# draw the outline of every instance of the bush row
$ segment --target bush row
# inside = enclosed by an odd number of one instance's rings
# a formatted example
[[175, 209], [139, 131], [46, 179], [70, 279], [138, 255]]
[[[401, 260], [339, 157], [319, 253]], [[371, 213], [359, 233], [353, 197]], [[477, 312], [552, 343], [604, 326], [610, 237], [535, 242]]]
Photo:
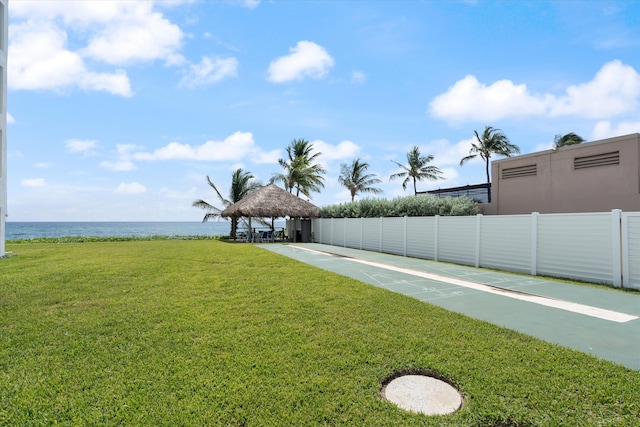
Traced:
[[105, 237], [95, 236], [80, 236], [58, 237], [45, 237], [22, 239], [7, 240], [7, 243], [18, 244], [45, 243], [75, 243], [98, 242], [112, 242], [135, 241], [175, 240], [222, 240], [229, 237], [227, 236], [186, 235], [153, 235], [151, 236], [144, 236], [140, 237], [136, 236]]
[[391, 199], [365, 199], [357, 201], [325, 206], [320, 209], [323, 218], [356, 218], [387, 217], [422, 216], [456, 216], [477, 215], [480, 211], [477, 202], [471, 198], [466, 196], [455, 198], [448, 197], [442, 198], [431, 196], [410, 196]]

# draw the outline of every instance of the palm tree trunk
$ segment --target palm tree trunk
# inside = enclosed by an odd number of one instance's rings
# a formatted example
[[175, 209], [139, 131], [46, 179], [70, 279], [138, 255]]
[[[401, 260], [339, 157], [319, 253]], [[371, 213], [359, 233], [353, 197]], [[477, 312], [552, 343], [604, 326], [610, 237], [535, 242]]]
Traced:
[[232, 217], [231, 222], [231, 228], [230, 235], [231, 239], [236, 240], [237, 228], [238, 220], [236, 217]]
[[489, 167], [489, 160], [487, 157], [486, 162], [486, 171], [487, 183], [490, 183]]
[[[491, 184], [490, 180], [489, 169], [489, 160], [487, 157], [486, 162], [486, 168], [487, 184]], [[488, 202], [489, 203], [491, 203], [491, 188], [490, 186], [487, 190]]]

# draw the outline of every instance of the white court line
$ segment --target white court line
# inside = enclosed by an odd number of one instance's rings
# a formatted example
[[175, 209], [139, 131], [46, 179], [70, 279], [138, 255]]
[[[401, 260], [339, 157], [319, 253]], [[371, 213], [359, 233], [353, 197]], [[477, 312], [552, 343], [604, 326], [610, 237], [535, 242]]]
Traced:
[[315, 253], [331, 256], [343, 257], [351, 261], [366, 265], [385, 269], [437, 281], [456, 285], [489, 293], [559, 309], [606, 320], [621, 323], [625, 323], [639, 318], [637, 316], [631, 315], [614, 311], [581, 304], [522, 292], [505, 289], [460, 279], [453, 278], [411, 269], [403, 268], [375, 262], [363, 260], [347, 256], [338, 255], [299, 246], [291, 245], [289, 246]]

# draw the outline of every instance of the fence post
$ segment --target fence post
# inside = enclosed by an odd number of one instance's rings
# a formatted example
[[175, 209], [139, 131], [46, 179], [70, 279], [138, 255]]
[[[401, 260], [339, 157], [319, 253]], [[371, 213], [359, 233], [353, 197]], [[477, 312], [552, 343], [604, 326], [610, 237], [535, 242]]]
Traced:
[[531, 215], [531, 258], [530, 256], [531, 262], [531, 275], [536, 277], [537, 273], [537, 247], [538, 225], [538, 220], [539, 212], [532, 212]]
[[381, 216], [380, 218], [379, 235], [380, 236], [379, 241], [379, 252], [383, 253], [382, 252], [383, 246], [383, 221], [384, 217]]
[[621, 210], [617, 209], [612, 209], [612, 249], [613, 285], [616, 287], [622, 287], [622, 249], [621, 242], [622, 244], [621, 235]]
[[629, 245], [629, 231], [628, 227], [629, 219], [629, 215], [622, 212], [621, 219], [621, 241], [622, 253], [621, 251], [622, 259], [622, 280], [621, 287], [631, 287], [630, 272]]
[[347, 247], [347, 235], [348, 223], [350, 219], [351, 218], [344, 218], [344, 225], [343, 242], [343, 246], [346, 247]]
[[434, 261], [438, 261], [439, 258], [438, 255], [439, 225], [439, 215], [435, 215], [434, 220]]
[[359, 249], [362, 250], [363, 248], [363, 224], [364, 220], [361, 216], [360, 221], [360, 245]]
[[405, 214], [404, 219], [404, 225], [403, 223], [404, 229], [404, 235], [403, 233], [404, 238], [403, 247], [404, 247], [403, 252], [403, 256], [407, 257], [407, 217]]
[[476, 226], [475, 259], [475, 266], [477, 269], [480, 265], [480, 248], [481, 232], [482, 214], [477, 214], [476, 218]]
[[334, 231], [334, 222], [335, 218], [333, 217], [332, 216], [330, 223], [331, 224], [330, 231], [330, 244], [333, 245], [334, 245], [334, 241], [333, 237]]

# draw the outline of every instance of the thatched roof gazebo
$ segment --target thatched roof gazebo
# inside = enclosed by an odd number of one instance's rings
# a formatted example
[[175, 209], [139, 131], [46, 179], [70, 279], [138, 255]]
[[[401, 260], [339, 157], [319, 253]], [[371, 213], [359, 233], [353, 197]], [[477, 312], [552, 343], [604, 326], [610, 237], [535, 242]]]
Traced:
[[237, 218], [244, 217], [248, 217], [250, 226], [252, 217], [275, 218], [288, 216], [292, 218], [316, 218], [320, 217], [320, 209], [311, 203], [304, 200], [273, 184], [269, 184], [253, 192], [241, 200], [229, 206], [221, 212], [221, 217], [233, 217]]

